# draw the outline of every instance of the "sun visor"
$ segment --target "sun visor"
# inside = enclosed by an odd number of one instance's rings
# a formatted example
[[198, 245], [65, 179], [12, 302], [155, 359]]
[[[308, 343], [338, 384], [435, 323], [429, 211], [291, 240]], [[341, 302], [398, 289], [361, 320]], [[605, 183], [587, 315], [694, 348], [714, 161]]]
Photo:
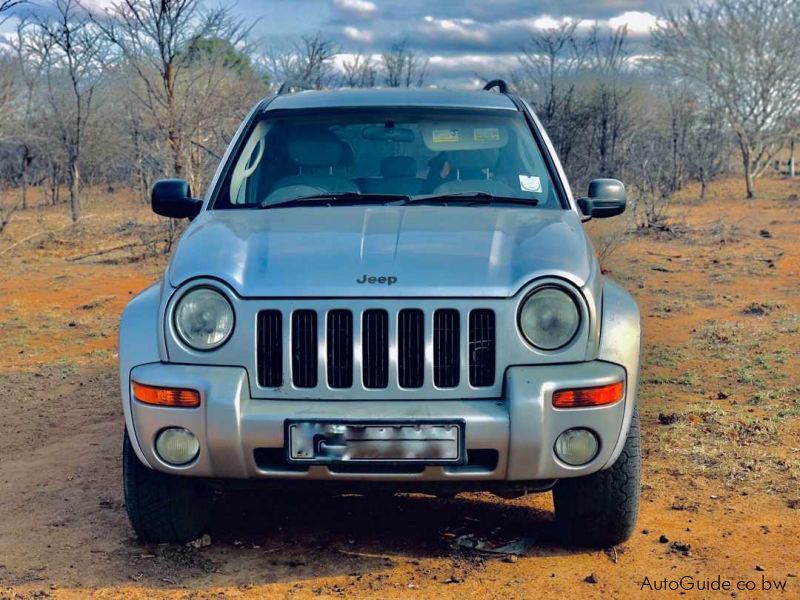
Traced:
[[508, 132], [506, 127], [499, 127], [495, 125], [487, 125], [465, 122], [443, 121], [445, 122], [420, 122], [419, 126], [424, 142], [428, 149], [436, 152], [441, 151], [492, 149], [504, 147], [508, 142]]

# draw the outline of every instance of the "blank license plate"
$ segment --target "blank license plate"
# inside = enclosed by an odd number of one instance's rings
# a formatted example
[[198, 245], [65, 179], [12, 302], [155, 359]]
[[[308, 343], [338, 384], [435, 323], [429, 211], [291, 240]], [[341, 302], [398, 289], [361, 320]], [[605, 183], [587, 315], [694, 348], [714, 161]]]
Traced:
[[289, 422], [287, 426], [288, 458], [292, 462], [320, 463], [350, 461], [355, 462], [425, 462], [430, 464], [463, 462], [462, 438], [462, 423], [376, 423], [312, 422]]

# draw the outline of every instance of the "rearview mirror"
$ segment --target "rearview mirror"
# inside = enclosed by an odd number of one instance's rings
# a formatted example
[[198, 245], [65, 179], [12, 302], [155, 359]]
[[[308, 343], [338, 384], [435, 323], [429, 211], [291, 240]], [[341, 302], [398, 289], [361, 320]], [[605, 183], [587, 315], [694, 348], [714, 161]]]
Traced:
[[164, 179], [156, 182], [153, 187], [151, 197], [152, 210], [157, 214], [172, 218], [187, 218], [192, 219], [199, 214], [203, 204], [202, 200], [192, 198], [190, 186], [184, 179]]
[[621, 182], [615, 179], [596, 179], [591, 181], [589, 186], [588, 197], [578, 199], [578, 206], [585, 216], [591, 218], [606, 218], [622, 214], [626, 207], [626, 194], [624, 186]]
[[362, 131], [362, 138], [375, 141], [400, 142], [410, 143], [414, 141], [414, 131], [408, 128], [391, 126], [392, 127], [384, 126], [374, 125], [365, 127]]

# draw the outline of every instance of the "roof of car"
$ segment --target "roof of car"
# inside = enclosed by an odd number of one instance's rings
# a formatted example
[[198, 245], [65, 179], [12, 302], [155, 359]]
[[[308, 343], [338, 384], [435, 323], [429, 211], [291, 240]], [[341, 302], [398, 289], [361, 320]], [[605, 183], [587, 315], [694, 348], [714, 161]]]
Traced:
[[330, 108], [394, 106], [409, 106], [496, 109], [517, 110], [516, 105], [507, 95], [489, 91], [457, 90], [427, 88], [353, 88], [347, 89], [318, 91], [313, 90], [282, 94], [273, 97], [265, 106], [265, 110]]

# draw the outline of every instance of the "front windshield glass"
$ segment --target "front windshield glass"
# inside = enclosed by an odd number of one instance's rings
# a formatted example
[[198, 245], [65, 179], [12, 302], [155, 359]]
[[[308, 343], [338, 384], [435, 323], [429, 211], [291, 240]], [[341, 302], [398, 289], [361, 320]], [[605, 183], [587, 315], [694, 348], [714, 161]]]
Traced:
[[354, 110], [299, 111], [268, 113], [253, 126], [225, 178], [213, 208], [267, 208], [301, 204], [303, 199], [323, 201], [327, 205], [402, 203], [435, 201], [451, 203], [468, 202], [471, 197], [488, 202], [522, 204], [520, 200], [527, 201], [531, 207], [557, 209], [563, 207], [537, 143], [522, 113], [504, 110], [483, 110], [367, 108]]

